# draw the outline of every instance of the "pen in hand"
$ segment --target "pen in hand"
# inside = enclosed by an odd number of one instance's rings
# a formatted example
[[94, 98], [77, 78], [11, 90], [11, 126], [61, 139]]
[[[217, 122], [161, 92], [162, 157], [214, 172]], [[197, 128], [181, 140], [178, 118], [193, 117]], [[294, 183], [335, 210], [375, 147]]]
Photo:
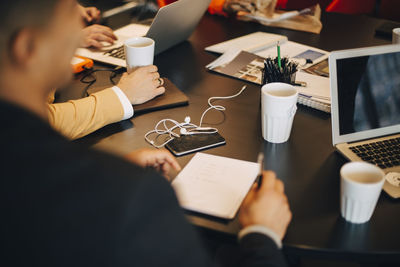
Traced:
[[261, 152], [258, 155], [258, 157], [257, 161], [260, 167], [260, 171], [256, 180], [258, 187], [259, 189], [261, 186], [263, 177], [264, 163], [264, 156], [263, 152]]

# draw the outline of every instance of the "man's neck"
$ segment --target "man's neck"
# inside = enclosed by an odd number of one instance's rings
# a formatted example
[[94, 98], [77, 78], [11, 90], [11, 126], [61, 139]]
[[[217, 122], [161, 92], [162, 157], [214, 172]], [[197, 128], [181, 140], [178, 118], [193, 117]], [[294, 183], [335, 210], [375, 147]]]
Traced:
[[37, 97], [37, 95], [32, 95], [28, 96], [28, 94], [25, 99], [21, 99], [20, 97], [14, 98], [16, 97], [4, 96], [0, 91], [0, 99], [7, 102], [14, 104], [28, 110], [33, 113], [45, 120], [47, 121], [48, 119], [47, 111], [45, 103], [45, 99], [41, 97]]
[[42, 90], [33, 84], [24, 83], [24, 79], [12, 79], [11, 80], [9, 76], [7, 80], [3, 79], [0, 82], [0, 99], [7, 102], [17, 105], [26, 109], [37, 115], [46, 121], [48, 119], [47, 114], [47, 110], [46, 103], [48, 96], [44, 89]]

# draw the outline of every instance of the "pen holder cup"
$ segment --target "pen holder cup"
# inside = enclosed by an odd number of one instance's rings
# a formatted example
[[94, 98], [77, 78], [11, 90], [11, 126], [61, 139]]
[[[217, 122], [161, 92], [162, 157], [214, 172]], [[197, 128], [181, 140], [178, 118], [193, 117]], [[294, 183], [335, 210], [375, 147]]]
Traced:
[[263, 70], [262, 81], [262, 85], [268, 84], [269, 83], [278, 82], [290, 84], [294, 84], [296, 80], [296, 73], [293, 73], [289, 75], [280, 75], [276, 77], [271, 77], [267, 75], [266, 76], [264, 71]]
[[294, 84], [296, 80], [297, 64], [292, 62], [290, 62], [288, 58], [283, 58], [281, 61], [281, 67], [279, 67], [278, 58], [273, 59], [267, 58], [264, 62], [264, 68], [262, 71], [262, 85], [275, 82], [279, 82], [289, 84]]

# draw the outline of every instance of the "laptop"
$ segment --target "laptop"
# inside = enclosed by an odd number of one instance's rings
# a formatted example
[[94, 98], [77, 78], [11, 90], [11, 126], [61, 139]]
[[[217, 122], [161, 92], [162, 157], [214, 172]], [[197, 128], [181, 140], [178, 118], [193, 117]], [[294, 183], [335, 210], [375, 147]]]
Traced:
[[126, 67], [123, 45], [124, 41], [130, 38], [140, 36], [145, 36], [151, 38], [155, 41], [155, 55], [160, 53], [185, 40], [191, 35], [210, 4], [211, 0], [180, 0], [159, 9], [151, 25], [149, 26], [138, 24], [130, 24], [115, 31], [114, 34], [118, 37], [118, 41], [110, 47], [106, 45], [103, 49], [79, 48], [76, 53], [77, 55], [89, 58], [101, 62], [122, 67]]
[[352, 161], [365, 161], [379, 166], [386, 174], [386, 180], [383, 188], [391, 197], [400, 198], [400, 45], [386, 45], [376, 47], [364, 48], [331, 52], [329, 58], [330, 78], [332, 106], [332, 128], [333, 144], [339, 152]]

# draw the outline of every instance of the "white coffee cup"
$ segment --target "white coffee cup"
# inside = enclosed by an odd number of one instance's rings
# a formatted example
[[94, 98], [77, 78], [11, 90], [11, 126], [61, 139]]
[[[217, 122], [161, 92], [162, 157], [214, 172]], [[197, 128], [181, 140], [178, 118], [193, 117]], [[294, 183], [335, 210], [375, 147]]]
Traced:
[[381, 192], [385, 179], [385, 173], [379, 168], [372, 164], [364, 162], [352, 162], [344, 165], [340, 170], [341, 182], [341, 215], [346, 220], [353, 223], [364, 223], [370, 220]]
[[294, 117], [297, 110], [297, 104], [298, 93], [295, 87], [289, 84], [283, 83], [270, 83], [263, 86], [261, 90], [261, 97], [262, 135], [265, 140], [272, 143], [281, 143], [286, 142], [289, 138]]
[[392, 32], [392, 43], [395, 44], [400, 44], [400, 28], [394, 28]]
[[138, 67], [151, 65], [153, 64], [155, 43], [153, 39], [146, 37], [136, 37], [128, 39], [124, 43], [124, 48], [126, 60], [127, 70], [129, 74], [133, 69]]

